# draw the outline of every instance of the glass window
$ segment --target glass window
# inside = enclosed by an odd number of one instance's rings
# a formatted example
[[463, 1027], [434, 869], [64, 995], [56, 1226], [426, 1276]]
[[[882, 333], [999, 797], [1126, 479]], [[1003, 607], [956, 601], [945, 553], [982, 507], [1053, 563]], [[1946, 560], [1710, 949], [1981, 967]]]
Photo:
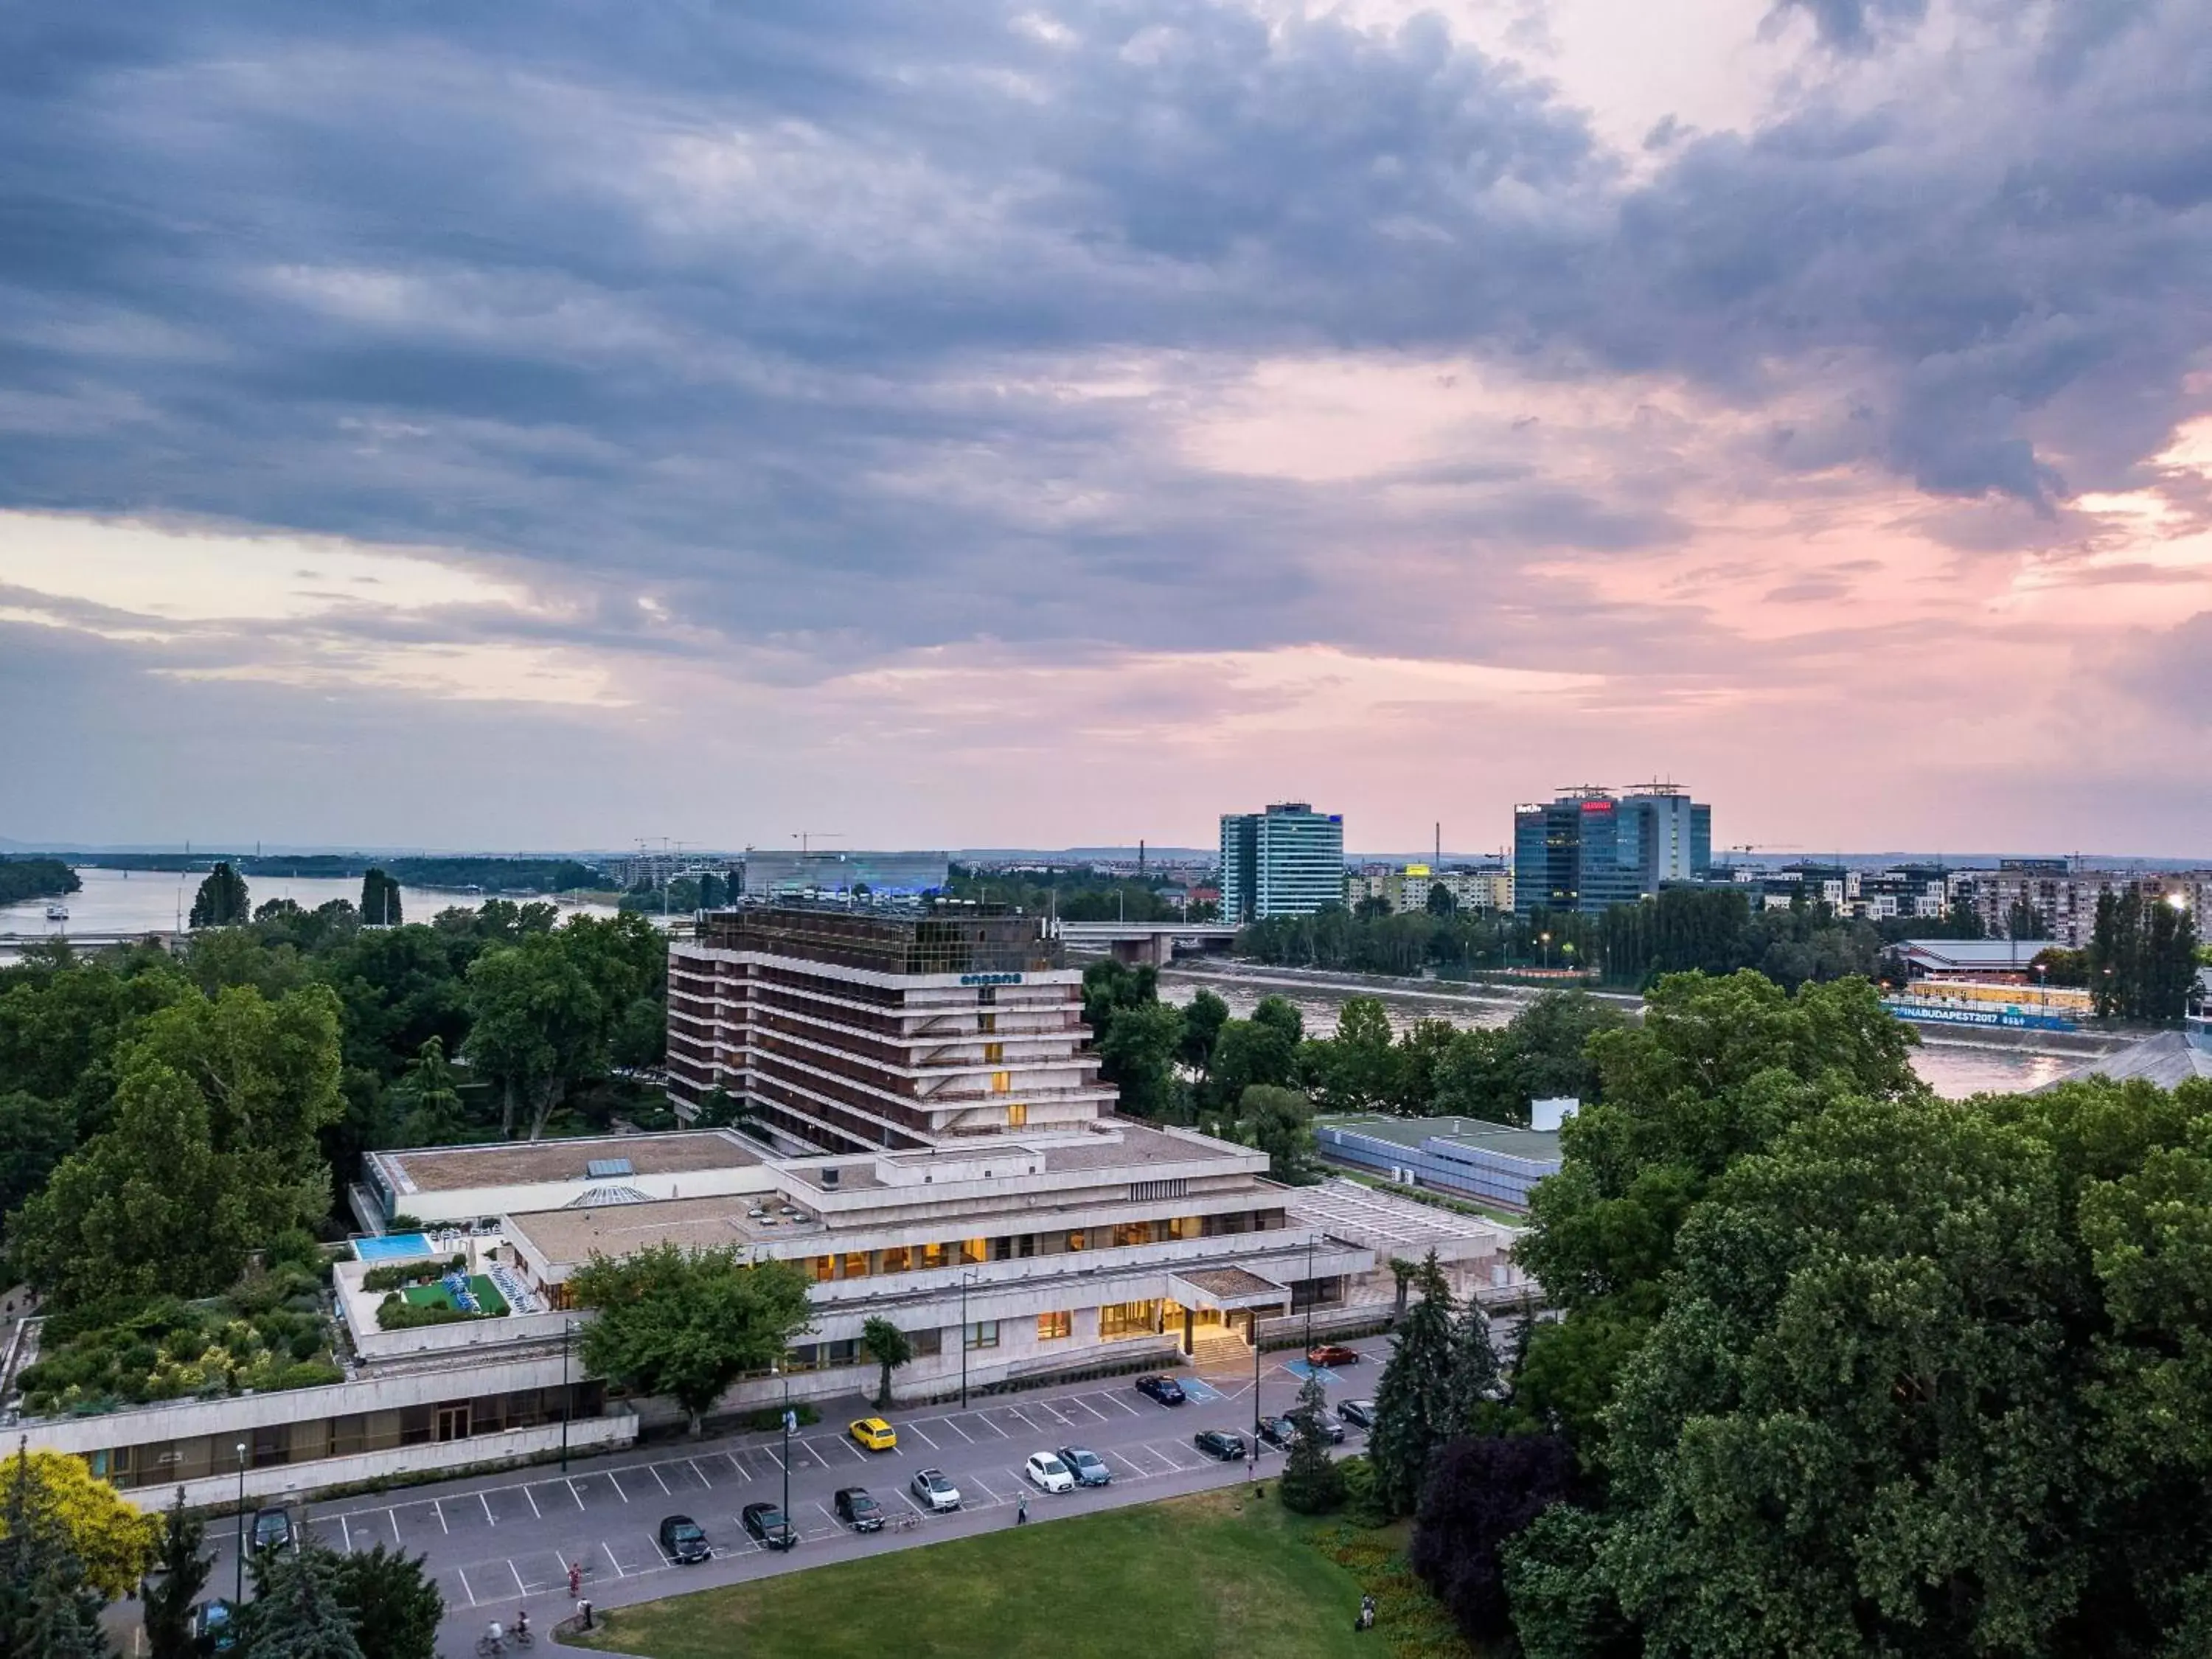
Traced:
[[1011, 1072], [999, 1070], [992, 1074], [990, 1085], [991, 1092], [1002, 1093], [1011, 1091]]
[[921, 1247], [921, 1267], [925, 1269], [942, 1267], [947, 1264], [948, 1254], [954, 1247], [943, 1243], [928, 1243]]
[[867, 1252], [849, 1252], [843, 1255], [842, 1277], [850, 1279], [869, 1276], [869, 1256]]
[[1000, 1322], [994, 1321], [975, 1322], [969, 1328], [966, 1346], [969, 1351], [994, 1348], [1000, 1346]]
[[1156, 1299], [1106, 1305], [1100, 1309], [1100, 1334], [1102, 1338], [1152, 1334], [1158, 1327], [1158, 1304]]
[[1005, 1046], [1003, 1042], [994, 1042], [983, 1044], [983, 1060], [988, 1064], [997, 1065], [1002, 1063], [1005, 1058]]
[[1071, 1230], [1066, 1236], [1066, 1249], [1070, 1251], [1081, 1251], [1086, 1248], [1086, 1233], [1082, 1230]]
[[981, 1264], [988, 1259], [988, 1241], [981, 1237], [963, 1240], [960, 1245], [960, 1260], [964, 1264]]
[[1006, 1109], [1007, 1126], [1011, 1127], [1025, 1127], [1029, 1120], [1029, 1109], [1027, 1103], [1009, 1103]]
[[980, 1013], [977, 1017], [977, 1030], [982, 1033], [992, 1033], [996, 1031], [996, 1013]]
[[912, 1252], [908, 1247], [887, 1247], [881, 1253], [881, 1272], [884, 1273], [903, 1273], [909, 1270]]
[[1068, 1338], [1072, 1334], [1072, 1312], [1064, 1310], [1042, 1314], [1037, 1316], [1036, 1328], [1037, 1340], [1042, 1341]]
[[821, 1255], [809, 1259], [808, 1266], [815, 1279], [818, 1282], [830, 1281], [835, 1277], [835, 1257], [829, 1255]]

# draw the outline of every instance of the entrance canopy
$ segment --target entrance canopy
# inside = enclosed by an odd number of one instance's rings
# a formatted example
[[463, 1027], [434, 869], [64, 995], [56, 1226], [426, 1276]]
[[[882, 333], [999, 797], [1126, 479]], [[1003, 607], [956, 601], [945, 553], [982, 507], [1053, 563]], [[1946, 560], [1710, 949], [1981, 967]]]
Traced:
[[1174, 1298], [1187, 1308], [1220, 1312], [1253, 1309], [1273, 1309], [1287, 1305], [1291, 1296], [1288, 1287], [1240, 1267], [1221, 1267], [1170, 1273], [1170, 1282]]

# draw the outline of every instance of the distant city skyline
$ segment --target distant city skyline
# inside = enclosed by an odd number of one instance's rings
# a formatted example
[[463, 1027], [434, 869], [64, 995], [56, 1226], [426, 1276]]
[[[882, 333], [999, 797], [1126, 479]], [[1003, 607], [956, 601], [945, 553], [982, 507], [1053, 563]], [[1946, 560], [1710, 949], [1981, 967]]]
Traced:
[[622, 848], [641, 836], [781, 845], [800, 830], [880, 848], [1211, 838], [1220, 811], [1285, 798], [1331, 802], [1356, 847], [1503, 846], [1514, 805], [1583, 780], [1692, 779], [1735, 840], [1822, 846], [2136, 847], [2146, 856], [2212, 856], [2212, 227], [2202, 0], [2098, 7], [1907, 0], [1168, 1], [686, 9], [645, 28], [621, 12], [48, 4], [11, 16], [0, 310], [0, 836], [23, 840]]

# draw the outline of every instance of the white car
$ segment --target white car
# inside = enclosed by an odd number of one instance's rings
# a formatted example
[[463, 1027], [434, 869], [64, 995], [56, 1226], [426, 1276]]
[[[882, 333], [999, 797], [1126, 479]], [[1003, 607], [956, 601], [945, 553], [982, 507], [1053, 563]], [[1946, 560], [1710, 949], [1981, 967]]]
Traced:
[[961, 1508], [962, 1498], [959, 1489], [942, 1471], [935, 1468], [923, 1468], [914, 1476], [910, 1484], [914, 1492], [926, 1502], [933, 1511], [951, 1511]]
[[1073, 1492], [1076, 1485], [1075, 1474], [1052, 1452], [1037, 1452], [1029, 1456], [1024, 1466], [1024, 1474], [1035, 1485], [1046, 1492], [1057, 1494]]

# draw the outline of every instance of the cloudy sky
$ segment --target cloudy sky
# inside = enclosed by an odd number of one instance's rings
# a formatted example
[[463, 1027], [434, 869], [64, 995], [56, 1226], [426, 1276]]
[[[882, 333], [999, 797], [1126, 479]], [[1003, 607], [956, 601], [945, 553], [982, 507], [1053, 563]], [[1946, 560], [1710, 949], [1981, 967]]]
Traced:
[[1300, 797], [1345, 811], [1355, 848], [1497, 847], [1514, 803], [1565, 784], [1673, 776], [1716, 803], [1717, 839], [1827, 847], [2212, 853], [2212, 36], [2203, 0], [754, 0], [632, 4], [30, 4], [0, 24], [0, 837], [531, 847], [618, 845], [644, 835], [729, 846], [836, 832], [850, 846], [1210, 842], [1216, 812]]

